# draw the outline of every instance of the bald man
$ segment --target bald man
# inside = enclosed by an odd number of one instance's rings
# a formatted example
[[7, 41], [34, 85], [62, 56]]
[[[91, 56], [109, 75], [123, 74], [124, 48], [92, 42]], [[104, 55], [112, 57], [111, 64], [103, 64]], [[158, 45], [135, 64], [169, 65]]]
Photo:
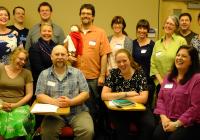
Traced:
[[70, 115], [66, 116], [47, 116], [43, 119], [41, 127], [42, 127], [42, 140], [58, 140], [60, 131], [66, 124], [69, 124], [73, 129], [76, 140], [93, 140], [94, 131], [93, 122], [87, 107], [84, 103], [89, 97], [89, 89], [86, 80], [81, 71], [75, 68], [66, 65], [68, 58], [67, 51], [64, 46], [58, 45], [53, 48], [51, 55], [51, 58], [53, 65], [49, 68], [41, 72], [37, 82], [36, 92], [37, 100], [42, 103], [46, 103], [56, 105], [60, 107], [70, 107]]

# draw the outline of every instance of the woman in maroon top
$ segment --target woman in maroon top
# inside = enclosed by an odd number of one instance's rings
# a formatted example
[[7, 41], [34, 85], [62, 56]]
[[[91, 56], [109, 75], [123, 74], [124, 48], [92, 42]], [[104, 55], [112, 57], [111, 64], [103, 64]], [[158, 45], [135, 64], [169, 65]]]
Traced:
[[165, 78], [159, 93], [158, 96], [157, 105], [154, 111], [154, 113], [159, 115], [161, 120], [157, 126], [154, 132], [153, 136], [153, 140], [186, 140], [193, 139], [199, 140], [200, 138], [200, 96], [199, 92], [200, 88], [200, 70], [198, 54], [197, 50], [193, 47], [188, 46], [184, 45], [178, 49], [175, 60], [174, 65], [170, 74]]

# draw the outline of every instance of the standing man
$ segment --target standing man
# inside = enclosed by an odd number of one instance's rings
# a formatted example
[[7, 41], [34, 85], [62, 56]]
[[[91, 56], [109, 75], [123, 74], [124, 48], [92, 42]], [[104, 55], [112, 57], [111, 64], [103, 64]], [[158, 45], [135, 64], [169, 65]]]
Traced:
[[93, 5], [91, 4], [83, 4], [80, 9], [79, 14], [81, 22], [80, 29], [83, 42], [83, 52], [77, 59], [77, 68], [79, 68], [83, 73], [86, 78], [90, 91], [90, 98], [87, 103], [88, 106], [90, 110], [90, 112], [95, 122], [97, 121], [99, 114], [99, 110], [101, 99], [101, 89], [98, 93], [98, 86], [102, 86], [104, 83], [105, 78], [106, 74], [107, 58], [107, 54], [111, 52], [108, 39], [106, 34], [104, 30], [94, 25], [93, 24], [94, 19], [95, 15], [95, 9]]
[[25, 9], [23, 7], [19, 6], [15, 7], [13, 10], [14, 24], [7, 27], [9, 28], [17, 31], [18, 32], [17, 41], [17, 45], [18, 47], [22, 47], [25, 48], [26, 38], [28, 34], [29, 31], [30, 30], [24, 27], [25, 13]]
[[191, 24], [192, 20], [192, 18], [190, 14], [188, 13], [182, 13], [179, 17], [179, 30], [178, 34], [185, 38], [186, 40], [188, 45], [190, 45], [191, 39], [196, 35], [198, 35], [190, 29]]
[[53, 65], [49, 68], [41, 72], [37, 82], [37, 86], [36, 90], [37, 100], [42, 103], [46, 103], [56, 105], [60, 107], [70, 107], [70, 115], [66, 116], [45, 116], [41, 126], [42, 130], [41, 135], [42, 133], [42, 140], [58, 140], [60, 131], [65, 125], [67, 123], [73, 128], [74, 134], [76, 140], [92, 140], [94, 134], [94, 130], [92, 118], [88, 112], [88, 109], [84, 103], [89, 97], [89, 89], [85, 78], [81, 71], [77, 69], [72, 67], [68, 67], [66, 64], [68, 59], [67, 51], [65, 47], [61, 45], [58, 45], [53, 48], [51, 55], [51, 58]]
[[60, 27], [54, 23], [52, 22], [51, 17], [53, 10], [51, 5], [47, 2], [43, 2], [39, 4], [38, 11], [40, 15], [41, 21], [42, 22], [38, 23], [31, 28], [28, 35], [26, 45], [25, 47], [28, 51], [29, 49], [32, 45], [33, 43], [37, 42], [40, 37], [40, 25], [43, 23], [48, 23], [52, 24], [53, 28], [53, 36], [52, 40], [57, 44], [63, 44], [64, 39], [65, 37], [64, 32], [61, 27]]

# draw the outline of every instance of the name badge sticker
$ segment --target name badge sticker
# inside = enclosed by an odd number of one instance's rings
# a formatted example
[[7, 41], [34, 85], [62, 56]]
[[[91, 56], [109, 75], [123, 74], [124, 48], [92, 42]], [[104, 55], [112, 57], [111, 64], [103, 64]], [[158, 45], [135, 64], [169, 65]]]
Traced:
[[92, 40], [90, 40], [89, 43], [90, 46], [95, 46], [96, 45], [96, 41]]
[[170, 89], [173, 88], [173, 84], [171, 83], [167, 84], [166, 85], [165, 83], [164, 88]]
[[156, 52], [156, 56], [160, 56], [162, 52], [160, 51], [158, 52]]
[[54, 87], [56, 84], [55, 82], [49, 81], [48, 80], [47, 85], [50, 86]]
[[115, 48], [120, 49], [122, 48], [122, 44], [117, 44], [116, 43]]
[[143, 54], [147, 52], [147, 50], [146, 49], [142, 49], [141, 52]]

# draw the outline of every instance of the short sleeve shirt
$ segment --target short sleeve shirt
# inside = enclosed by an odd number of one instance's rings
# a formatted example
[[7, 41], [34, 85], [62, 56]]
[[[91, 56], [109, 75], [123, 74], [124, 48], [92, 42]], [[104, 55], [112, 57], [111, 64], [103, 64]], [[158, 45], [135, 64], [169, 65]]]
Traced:
[[5, 69], [5, 65], [0, 64], [0, 99], [1, 99], [6, 102], [15, 103], [22, 99], [25, 95], [24, 88], [27, 83], [29, 83], [33, 82], [33, 80], [32, 75], [30, 71], [26, 69], [24, 69], [14, 78], [13, 79], [8, 76]]
[[[53, 70], [53, 67], [51, 67], [41, 72], [38, 79], [36, 89], [36, 95], [38, 95], [42, 93], [54, 98], [57, 98], [61, 96], [66, 96], [69, 98], [73, 98], [82, 92], [88, 92], [89, 94], [89, 89], [85, 78], [81, 72], [81, 71], [77, 69], [69, 66], [67, 72], [62, 81], [59, 80], [57, 76]], [[88, 108], [83, 104], [79, 105], [70, 107], [70, 113], [73, 114], [79, 113], [79, 112], [88, 110]]]
[[110, 71], [110, 75], [106, 78], [105, 86], [109, 86], [107, 87], [111, 88], [112, 92], [121, 92], [136, 91], [138, 93], [148, 90], [147, 85], [147, 80], [145, 74], [142, 69], [136, 70], [132, 77], [130, 77], [132, 78], [127, 80], [123, 78], [119, 69], [117, 68], [118, 69], [113, 69]]

